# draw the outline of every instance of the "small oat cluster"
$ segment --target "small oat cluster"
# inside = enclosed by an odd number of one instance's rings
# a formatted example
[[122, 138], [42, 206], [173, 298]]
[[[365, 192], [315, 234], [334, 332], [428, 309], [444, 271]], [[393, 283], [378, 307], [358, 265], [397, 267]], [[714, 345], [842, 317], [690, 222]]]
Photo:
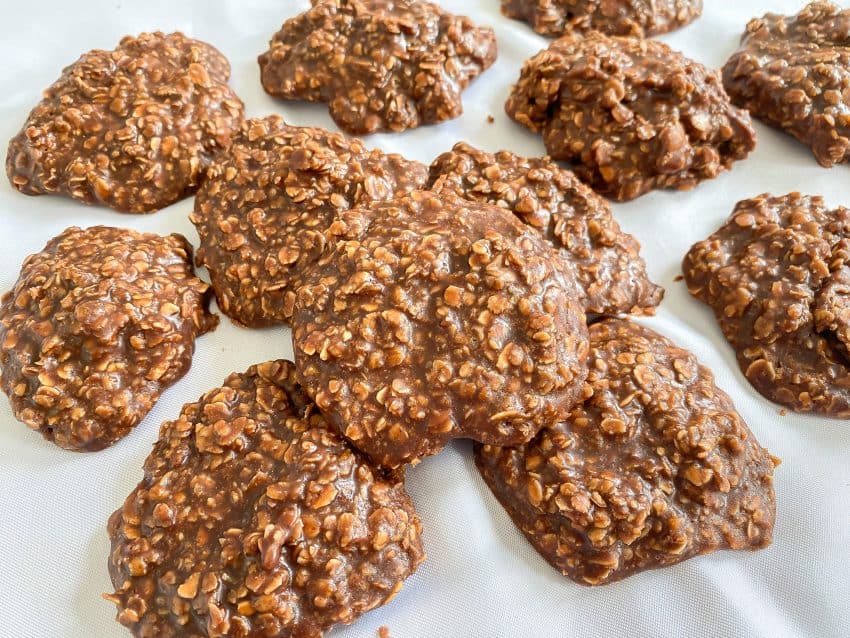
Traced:
[[611, 35], [646, 37], [662, 34], [684, 26], [702, 15], [703, 0], [502, 0], [502, 11], [508, 17], [528, 22], [535, 31], [545, 36], [560, 36], [571, 32], [594, 30]]
[[287, 361], [269, 361], [227, 378], [222, 386], [207, 393], [197, 402], [186, 405], [177, 420], [164, 423], [157, 443], [145, 464], [145, 477], [108, 522], [111, 540], [110, 573], [117, 592], [109, 597], [120, 607], [118, 619], [136, 635], [175, 638], [190, 636], [299, 636], [317, 638], [335, 624], [352, 622], [357, 616], [388, 601], [424, 559], [420, 538], [421, 524], [400, 478], [388, 478], [351, 448], [327, 423], [298, 385], [293, 366]]
[[850, 9], [842, 9], [833, 2], [811, 2], [795, 16], [785, 16], [769, 13], [748, 23], [740, 48], [723, 67], [724, 86], [735, 103], [751, 112], [753, 116], [787, 132], [811, 148], [818, 162], [827, 168], [846, 161], [850, 155], [850, 45], [847, 25], [850, 20]]
[[15, 287], [4, 295], [0, 304], [0, 387], [9, 397], [16, 417], [64, 449], [98, 451], [124, 436], [141, 421], [165, 389], [189, 371], [196, 337], [215, 328], [218, 319], [208, 313], [209, 287], [194, 275], [189, 244], [181, 235], [160, 236], [123, 229], [99, 226], [83, 230], [73, 227], [52, 239], [42, 251], [26, 259]]
[[495, 34], [490, 27], [477, 27], [467, 18], [449, 14], [433, 3], [416, 0], [312, 0], [313, 8], [286, 22], [270, 43], [270, 49], [259, 58], [264, 89], [271, 95], [282, 98], [327, 103], [332, 117], [339, 127], [352, 134], [365, 134], [380, 131], [399, 131], [455, 118], [462, 114], [461, 93], [471, 81], [494, 63], [497, 53]]
[[685, 258], [683, 268], [690, 293], [712, 307], [728, 342], [735, 348], [739, 365], [750, 383], [767, 398], [798, 411], [850, 417], [850, 363], [847, 358], [850, 341], [850, 243], [850, 210], [843, 207], [829, 209], [821, 198], [792, 193], [781, 197], [764, 195], [738, 203], [727, 223], [709, 238], [694, 245]]
[[577, 175], [599, 192], [621, 201], [631, 200], [655, 188], [684, 190], [715, 176], [752, 152], [756, 139], [748, 114], [730, 104], [718, 74], [674, 51], [661, 42], [591, 33], [564, 36], [527, 61], [505, 107], [509, 116], [532, 131], [542, 133], [549, 155], [572, 164]]
[[243, 103], [227, 85], [231, 69], [226, 58], [212, 46], [177, 33], [167, 35], [158, 32], [125, 37], [113, 51], [93, 50], [65, 69], [59, 79], [47, 89], [43, 100], [33, 109], [19, 134], [10, 142], [6, 164], [9, 179], [18, 190], [29, 195], [61, 193], [86, 203], [98, 203], [126, 213], [145, 213], [158, 210], [194, 192], [213, 157], [228, 146], [243, 117]]

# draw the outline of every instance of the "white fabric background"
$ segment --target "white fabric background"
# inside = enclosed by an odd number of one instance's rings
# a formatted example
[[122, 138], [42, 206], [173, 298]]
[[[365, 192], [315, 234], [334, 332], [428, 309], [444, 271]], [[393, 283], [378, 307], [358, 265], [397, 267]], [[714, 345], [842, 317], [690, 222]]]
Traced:
[[[673, 282], [686, 249], [721, 224], [737, 200], [767, 191], [778, 195], [794, 190], [825, 195], [829, 203], [850, 205], [847, 165], [823, 170], [802, 145], [757, 123], [759, 146], [752, 156], [724, 175], [687, 193], [656, 192], [614, 209], [621, 224], [640, 239], [651, 276], [668, 290], [657, 316], [645, 322], [696, 353], [716, 374], [718, 385], [727, 390], [761, 442], [784, 461], [775, 474], [778, 509], [774, 546], [757, 553], [720, 553], [593, 590], [576, 585], [550, 568], [517, 532], [476, 473], [467, 443], [459, 443], [408, 472], [408, 486], [424, 522], [428, 559], [391, 604], [332, 634], [337, 638], [374, 637], [379, 626], [389, 626], [393, 638], [444, 637], [678, 636], [724, 638], [741, 636], [834, 638], [850, 636], [850, 465], [850, 423], [819, 418], [779, 414], [779, 408], [760, 398], [745, 382], [709, 311], [687, 294], [684, 284]], [[113, 619], [115, 607], [99, 598], [109, 587], [105, 522], [141, 477], [141, 467], [162, 421], [177, 416], [180, 406], [219, 384], [227, 374], [263, 360], [292, 354], [288, 330], [240, 330], [223, 317], [218, 331], [199, 339], [192, 371], [169, 391], [135, 431], [108, 451], [77, 455], [45, 442], [14, 419], [5, 399], [0, 399], [0, 638], [116, 638], [128, 635]], [[307, 1], [285, 0], [130, 0], [2, 2], [0, 6], [0, 141], [13, 137], [44, 89], [85, 49], [114, 47], [121, 35], [148, 30], [180, 30], [218, 46], [233, 63], [232, 83], [252, 116], [281, 112], [291, 123], [334, 127], [325, 108], [274, 101], [262, 92], [255, 59], [284, 19], [303, 9]], [[500, 52], [498, 62], [464, 94], [465, 115], [457, 121], [400, 134], [371, 136], [366, 143], [427, 162], [462, 138], [488, 150], [508, 149], [530, 155], [543, 154], [543, 143], [504, 116], [503, 104], [523, 60], [547, 44], [523, 24], [501, 17], [497, 0], [441, 0], [447, 9], [465, 13], [497, 30]], [[163, 233], [182, 232], [195, 244], [198, 236], [187, 219], [192, 199], [148, 216], [126, 216], [56, 197], [25, 198], [0, 178], [0, 291], [12, 287], [24, 256], [40, 250], [48, 239], [70, 225], [107, 224]], [[711, 67], [719, 67], [733, 50], [748, 18], [772, 10], [795, 13], [804, 0], [708, 0], [704, 16], [691, 26], [661, 39]]]

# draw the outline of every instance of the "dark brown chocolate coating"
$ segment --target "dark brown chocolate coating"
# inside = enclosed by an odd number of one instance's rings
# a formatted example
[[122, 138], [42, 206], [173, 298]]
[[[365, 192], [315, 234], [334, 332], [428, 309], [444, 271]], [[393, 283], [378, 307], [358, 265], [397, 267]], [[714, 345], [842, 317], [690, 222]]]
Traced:
[[84, 230], [72, 227], [50, 240], [42, 251], [27, 258], [13, 289], [3, 296], [0, 309], [0, 388], [8, 395], [16, 418], [66, 450], [93, 451], [107, 447], [130, 432], [155, 404], [163, 390], [183, 376], [190, 369], [196, 337], [215, 328], [218, 318], [208, 313], [209, 287], [194, 275], [189, 244], [181, 235], [163, 236], [98, 225]]
[[15, 188], [28, 195], [61, 193], [88, 204], [101, 204], [125, 213], [146, 213], [158, 210], [194, 192], [211, 160], [228, 146], [243, 117], [243, 104], [227, 85], [231, 68], [223, 55], [212, 46], [177, 33], [167, 35], [158, 32], [123, 38], [114, 51], [93, 50], [65, 69], [59, 79], [45, 91], [43, 100], [33, 109], [20, 132], [10, 141], [6, 162], [7, 175]]
[[575, 31], [595, 30], [611, 35], [646, 37], [665, 33], [686, 25], [702, 14], [703, 0], [502, 0], [502, 11], [507, 17], [527, 21], [536, 32], [546, 36], [559, 36]]
[[712, 307], [723, 332], [735, 350], [740, 368], [753, 386], [765, 397], [794, 410], [850, 419], [850, 360], [848, 356], [850, 317], [850, 210], [841, 206], [830, 210], [821, 198], [792, 193], [781, 197], [765, 195], [739, 202], [726, 224], [706, 240], [693, 245], [684, 260], [683, 269], [690, 293]]
[[670, 565], [721, 549], [759, 549], [770, 544], [775, 515], [772, 475], [776, 461], [762, 448], [735, 409], [729, 397], [715, 386], [711, 372], [697, 362], [693, 355], [660, 335], [626, 319], [608, 319], [590, 326], [591, 349], [585, 399], [564, 422], [544, 430], [527, 445], [509, 448], [476, 445], [476, 463], [484, 479], [513, 520], [545, 560], [568, 577], [585, 586], [610, 583], [644, 570]]
[[424, 559], [420, 538], [421, 524], [400, 478], [384, 475], [331, 430], [296, 382], [292, 363], [272, 360], [228, 377], [223, 386], [205, 394], [197, 403], [186, 404], [177, 420], [164, 423], [157, 443], [145, 463], [145, 477], [108, 521], [112, 546], [108, 567], [116, 592], [110, 598], [119, 608], [118, 620], [138, 638], [265, 637], [319, 638], [334, 625], [351, 623], [364, 613], [389, 601]]
[[651, 282], [647, 276], [645, 263], [639, 254], [640, 246], [634, 237], [622, 231], [613, 216], [608, 202], [576, 178], [574, 174], [546, 158], [525, 158], [506, 151], [490, 154], [462, 142], [435, 160], [431, 166], [432, 190], [449, 189], [468, 199], [494, 204], [511, 211], [522, 221], [540, 231], [555, 248], [577, 283], [588, 315], [652, 314], [663, 297], [663, 289]]
[[704, 179], [712, 178], [752, 152], [756, 139], [748, 113], [731, 105], [717, 74], [657, 41], [607, 36], [593, 32], [560, 38], [526, 62], [505, 106], [509, 116], [532, 131], [542, 133], [550, 157], [570, 162], [577, 175], [599, 192], [619, 201], [631, 200], [655, 188], [688, 190]]
[[787, 132], [811, 148], [818, 162], [826, 168], [844, 162], [850, 157], [850, 11], [830, 2], [811, 2], [794, 17], [769, 13], [748, 23], [740, 48], [723, 67], [723, 79], [726, 89], [734, 102], [749, 111], [753, 116]]
[[419, 191], [400, 199], [342, 213], [329, 232], [335, 244], [305, 277], [306, 285], [299, 289], [293, 323], [295, 358], [302, 384], [331, 422], [359, 448], [381, 465], [396, 467], [439, 452], [452, 438], [464, 437], [499, 445], [527, 442], [542, 427], [564, 418], [579, 396], [586, 371], [587, 333], [584, 315], [568, 275], [555, 250], [541, 236], [502, 208], [458, 198], [450, 192], [440, 195]]
[[322, 129], [287, 126], [277, 115], [265, 118], [248, 120], [228, 151], [215, 162], [197, 196], [191, 220], [197, 228], [200, 238], [197, 263], [208, 268], [220, 308], [237, 323], [254, 327], [290, 322], [296, 291], [303, 270], [318, 258], [325, 246], [325, 232], [337, 213], [355, 206], [387, 199], [424, 186], [427, 180], [427, 167], [399, 156], [366, 149], [361, 141]]
[[331, 116], [339, 127], [352, 134], [366, 134], [382, 131], [398, 131], [456, 118], [463, 112], [461, 94], [472, 80], [494, 63], [497, 53], [495, 34], [491, 28], [475, 26], [468, 18], [452, 15], [433, 3], [413, 0], [313, 0], [311, 9], [287, 21], [271, 41], [269, 51], [259, 57], [263, 87], [269, 94], [286, 99], [328, 103]]

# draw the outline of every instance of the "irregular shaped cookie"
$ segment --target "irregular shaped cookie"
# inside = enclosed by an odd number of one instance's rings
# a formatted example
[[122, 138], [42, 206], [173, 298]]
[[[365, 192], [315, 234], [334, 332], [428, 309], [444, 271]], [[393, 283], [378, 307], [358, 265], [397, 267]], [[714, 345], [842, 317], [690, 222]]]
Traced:
[[726, 224], [706, 240], [693, 245], [684, 260], [683, 269], [690, 293], [712, 307], [725, 336], [736, 351], [739, 366], [752, 385], [765, 397], [799, 412], [812, 412], [844, 418], [850, 417], [850, 361], [847, 349], [850, 339], [850, 210], [841, 206], [830, 210], [821, 198], [792, 193], [781, 197], [765, 195], [739, 202]]
[[427, 168], [399, 156], [366, 149], [361, 141], [317, 128], [289, 127], [277, 116], [247, 121], [228, 152], [217, 160], [209, 170], [207, 180], [197, 194], [194, 213], [190, 218], [197, 228], [200, 238], [197, 263], [208, 268], [219, 305], [223, 312], [239, 323], [248, 326], [262, 326], [288, 322], [291, 316], [298, 282], [303, 270], [318, 257], [325, 246], [324, 233], [336, 214], [353, 206], [384, 200], [424, 186], [427, 180]]
[[98, 451], [128, 434], [155, 404], [163, 390], [183, 376], [190, 368], [196, 337], [215, 328], [218, 318], [208, 313], [208, 286], [194, 275], [190, 244], [180, 235], [161, 236], [124, 229], [97, 226], [83, 230], [73, 226], [51, 240], [41, 252], [26, 258], [15, 286], [0, 300], [0, 388], [8, 395], [16, 418], [66, 450]]
[[270, 361], [229, 376], [223, 385], [184, 407], [177, 420], [164, 423], [157, 443], [145, 463], [145, 476], [108, 523], [112, 546], [108, 567], [116, 593], [108, 597], [118, 605], [118, 620], [139, 637], [286, 636], [316, 638], [335, 625], [350, 623], [366, 612], [389, 601], [423, 560], [420, 521], [399, 477], [383, 474], [333, 432], [297, 384], [293, 367], [288, 361]]
[[701, 15], [703, 2], [699, 0], [502, 0], [502, 11], [507, 17], [527, 21], [536, 32], [546, 36], [559, 36], [572, 31], [596, 30], [611, 35], [625, 35], [644, 37], [665, 33], [686, 25]]
[[622, 202], [657, 188], [686, 190], [732, 166], [733, 161], [745, 158], [755, 146], [755, 136], [748, 113], [731, 105], [717, 74], [657, 41], [607, 36], [593, 32], [561, 38], [526, 62], [505, 108], [509, 116], [533, 131], [542, 133], [548, 153], [555, 159], [570, 162], [578, 176], [600, 192]]
[[621, 231], [606, 201], [577, 179], [574, 174], [546, 158], [523, 158], [507, 151], [491, 154], [459, 142], [453, 150], [438, 157], [431, 165], [432, 190], [450, 189], [467, 198], [497, 205], [514, 213], [524, 222], [539, 230], [557, 249], [583, 294], [586, 313], [594, 315], [614, 315], [623, 313], [652, 314], [663, 296], [663, 289], [651, 282], [647, 276], [645, 263], [639, 253], [640, 246], [634, 237]]
[[336, 242], [305, 277], [306, 285], [299, 289], [293, 321], [294, 352], [300, 380], [329, 420], [359, 448], [381, 465], [396, 467], [439, 452], [450, 439], [461, 437], [502, 445], [525, 442], [542, 427], [561, 420], [577, 400], [586, 371], [587, 333], [584, 314], [575, 296], [574, 285], [554, 249], [541, 236], [501, 208], [461, 199], [448, 192], [440, 196], [420, 191], [400, 199], [342, 213], [329, 232]]
[[407, 0], [312, 0], [313, 8], [286, 22], [270, 43], [270, 49], [259, 58], [263, 87], [269, 94], [286, 99], [328, 103], [331, 116], [339, 127], [352, 134], [367, 134], [379, 131], [398, 131], [457, 118], [462, 112], [461, 93], [472, 80], [494, 63], [497, 53], [495, 34], [490, 27], [476, 27], [468, 18], [452, 15], [431, 2]]
[[768, 13], [761, 18], [750, 21], [742, 38], [741, 47], [723, 67], [723, 82], [733, 101], [756, 117], [790, 134], [811, 148], [818, 162], [827, 167], [846, 161], [850, 155], [850, 26], [850, 9], [843, 10], [832, 2], [811, 2], [794, 17]]
[[772, 475], [776, 461], [760, 446], [724, 392], [715, 387], [712, 374], [688, 352], [657, 333], [625, 319], [608, 319], [590, 326], [591, 349], [585, 399], [564, 422], [544, 430], [527, 445], [510, 448], [476, 446], [476, 463], [483, 477], [512, 519], [543, 557], [566, 576], [584, 585], [607, 584], [644, 570], [666, 566], [721, 549], [758, 549], [770, 544], [775, 515]]
[[16, 189], [30, 195], [61, 193], [88, 204], [101, 204], [126, 213], [153, 212], [193, 193], [210, 161], [228, 146], [243, 117], [243, 104], [227, 85], [231, 68], [222, 54], [210, 45], [175, 33], [168, 35], [158, 32], [123, 38], [114, 51], [93, 50], [65, 69], [59, 79], [45, 91], [43, 99], [31, 112], [21, 131], [10, 142], [6, 161], [7, 175]]

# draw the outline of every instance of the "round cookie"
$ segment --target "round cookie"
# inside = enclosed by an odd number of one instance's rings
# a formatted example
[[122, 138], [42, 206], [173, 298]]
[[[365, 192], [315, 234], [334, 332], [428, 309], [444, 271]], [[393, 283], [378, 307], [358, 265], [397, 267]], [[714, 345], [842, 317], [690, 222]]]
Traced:
[[72, 227], [50, 240], [41, 252], [26, 258], [15, 286], [1, 298], [0, 311], [0, 388], [8, 395], [16, 418], [66, 450], [98, 451], [128, 434], [155, 404], [163, 390], [183, 376], [190, 368], [196, 337], [213, 329], [219, 320], [208, 312], [209, 287], [193, 273], [190, 244], [180, 235], [163, 236], [98, 225], [84, 230]]
[[299, 279], [303, 270], [316, 259], [325, 246], [324, 234], [336, 214], [351, 207], [393, 197], [423, 186], [427, 180], [427, 168], [399, 156], [366, 149], [361, 141], [319, 128], [287, 126], [279, 116], [247, 120], [230, 149], [213, 164], [195, 200], [195, 209], [191, 217], [201, 239], [196, 262], [209, 270], [218, 303], [223, 312], [242, 325], [256, 327], [289, 322]]
[[540, 231], [556, 249], [583, 293], [585, 310], [589, 315], [652, 314], [663, 297], [663, 289], [649, 280], [637, 240], [621, 230], [613, 216], [608, 202], [576, 178], [574, 174], [547, 158], [525, 158], [506, 151], [490, 154], [462, 142], [439, 157], [431, 165], [432, 190], [450, 189], [463, 197], [497, 205], [511, 211], [522, 221]]
[[684, 26], [702, 15], [703, 0], [502, 0], [502, 11], [507, 17], [527, 21], [537, 33], [546, 36], [560, 36], [573, 31], [595, 30], [611, 35], [646, 37], [662, 34]]
[[601, 193], [619, 201], [631, 200], [653, 189], [691, 189], [702, 180], [712, 178], [749, 154], [755, 146], [756, 137], [748, 113], [731, 105], [717, 74], [657, 41], [618, 37], [593, 32], [562, 37], [526, 62], [505, 106], [509, 116], [532, 131], [542, 133], [549, 156], [570, 163], [577, 176]]
[[11, 184], [26, 195], [61, 193], [88, 204], [101, 204], [126, 213], [148, 213], [162, 208], [193, 193], [214, 156], [228, 146], [243, 117], [244, 106], [227, 84], [231, 68], [222, 54], [212, 46], [177, 33], [168, 35], [158, 32], [124, 37], [113, 51], [93, 50], [65, 69], [59, 79], [45, 91], [43, 100], [33, 109], [20, 132], [10, 142], [5, 165]]
[[582, 585], [608, 584], [644, 570], [666, 566], [721, 549], [758, 549], [770, 544], [775, 515], [772, 475], [776, 461], [761, 447], [736, 411], [729, 397], [715, 386], [711, 372], [699, 364], [693, 355], [660, 335], [626, 319], [608, 319], [590, 326], [589, 374], [583, 401], [564, 422], [545, 429], [527, 445], [509, 448], [476, 445], [476, 464], [488, 486], [541, 556], [562, 573]]
[[795, 16], [786, 16], [770, 13], [748, 24], [739, 47], [723, 68], [724, 86], [735, 103], [750, 112], [753, 116], [787, 132], [811, 148], [818, 162], [826, 168], [844, 162], [850, 157], [850, 52], [848, 33], [850, 11], [830, 2], [811, 2]]
[[778, 198], [765, 194], [738, 203], [726, 224], [707, 239], [694, 245], [684, 259], [683, 270], [690, 293], [712, 308], [726, 338], [735, 350], [740, 368], [754, 388], [769, 399], [794, 410], [850, 419], [850, 248], [850, 210], [844, 207], [829, 209], [821, 198], [792, 193]]
[[367, 134], [383, 131], [399, 131], [456, 118], [463, 112], [461, 94], [471, 81], [494, 63], [497, 53], [495, 33], [488, 27], [477, 27], [469, 19], [445, 12], [435, 3], [410, 0], [313, 0], [311, 9], [287, 21], [270, 42], [270, 49], [259, 58], [263, 87], [270, 95], [286, 99], [328, 103], [331, 117], [340, 128], [352, 134]]
[[145, 463], [145, 477], [108, 522], [112, 546], [108, 567], [116, 592], [109, 597], [119, 608], [118, 620], [137, 637], [290, 636], [318, 638], [335, 625], [351, 623], [364, 613], [389, 601], [424, 559], [420, 538], [421, 524], [400, 478], [383, 474], [333, 432], [297, 384], [291, 363], [272, 360], [228, 377], [223, 386], [205, 394], [197, 403], [186, 404], [177, 420], [164, 423], [157, 443]]
[[516, 444], [530, 439], [540, 428], [563, 419], [578, 398], [586, 371], [587, 329], [574, 285], [554, 249], [537, 233], [502, 208], [420, 190], [400, 199], [342, 213], [329, 232], [335, 244], [305, 276], [305, 285], [299, 289], [293, 325], [295, 359], [302, 384], [333, 425], [376, 462], [393, 468], [439, 452], [450, 439], [464, 437], [499, 445]]

